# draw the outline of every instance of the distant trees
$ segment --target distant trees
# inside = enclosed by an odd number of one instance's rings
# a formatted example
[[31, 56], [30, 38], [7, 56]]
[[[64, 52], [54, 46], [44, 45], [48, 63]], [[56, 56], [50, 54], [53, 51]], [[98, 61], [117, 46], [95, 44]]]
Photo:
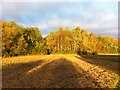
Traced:
[[118, 40], [113, 38], [111, 38], [108, 36], [98, 36], [97, 39], [99, 43], [99, 48], [98, 49], [100, 53], [118, 53], [119, 46], [118, 45]]
[[36, 27], [32, 27], [24, 28], [24, 27], [17, 24], [16, 23], [15, 21], [3, 22], [5, 21], [0, 20], [0, 24], [2, 28], [2, 56], [14, 56], [32, 54], [41, 54], [60, 53], [73, 53], [84, 54], [88, 54], [107, 53], [117, 53], [119, 48], [118, 47], [118, 40], [107, 36], [95, 36], [94, 32], [93, 32], [89, 34], [86, 29], [81, 29], [79, 26], [71, 30], [70, 31], [68, 27], [63, 28], [61, 27], [60, 26], [56, 32], [52, 32], [44, 38], [42, 36], [39, 29]]
[[38, 28], [34, 27], [25, 28], [21, 26], [16, 24], [15, 21], [4, 22], [4, 21], [0, 21], [1, 22], [2, 22], [2, 55], [5, 56], [14, 56], [23, 55], [32, 54], [39, 53], [40, 49], [39, 51], [40, 47], [39, 49], [40, 46], [40, 42], [44, 39], [43, 38]]
[[111, 38], [107, 36], [100, 36], [96, 37], [94, 33], [95, 32], [93, 32], [89, 34], [88, 34], [87, 30], [83, 29], [80, 29], [80, 27], [76, 27], [75, 29], [71, 30], [70, 31], [68, 27], [67, 27], [63, 29], [64, 28], [60, 27], [59, 26], [58, 31], [50, 33], [46, 38], [46, 43], [48, 44], [46, 44], [48, 48], [50, 51], [50, 53], [72, 53], [85, 54], [89, 54], [106, 53], [117, 53], [118, 51], [118, 40], [113, 38]]

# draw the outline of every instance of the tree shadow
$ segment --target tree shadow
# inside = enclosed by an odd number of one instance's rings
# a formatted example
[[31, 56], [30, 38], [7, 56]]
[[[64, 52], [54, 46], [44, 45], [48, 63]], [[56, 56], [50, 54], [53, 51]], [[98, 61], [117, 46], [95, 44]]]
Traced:
[[[45, 88], [79, 88], [96, 87], [100, 87], [99, 83], [97, 83], [96, 79], [92, 77], [89, 73], [85, 71], [81, 68], [77, 69], [70, 60], [66, 60], [65, 58], [59, 58], [61, 59], [54, 60], [51, 62], [47, 63], [37, 70], [35, 71], [31, 74], [26, 76], [27, 78], [24, 83], [26, 84], [22, 84], [22, 87], [28, 87]], [[27, 82], [31, 81], [31, 83], [29, 83]]]
[[117, 62], [118, 63], [119, 62], [120, 64], [120, 60], [118, 59], [120, 56], [116, 55], [82, 55], [82, 57], [90, 59], [105, 60], [108, 61]]
[[[24, 63], [24, 65], [20, 64], [14, 64], [7, 67], [3, 69], [3, 88], [89, 88], [89, 87], [93, 88], [97, 87], [101, 87], [100, 85], [95, 78], [92, 77], [89, 73], [85, 71], [80, 67], [78, 65], [74, 65], [72, 61], [68, 60], [65, 58], [61, 58], [59, 59], [55, 59], [50, 62], [46, 63], [46, 61], [44, 64], [44, 60], [40, 60], [40, 61]], [[29, 74], [25, 73], [27, 72], [31, 69], [39, 65], [40, 65], [41, 65], [41, 67]]]
[[114, 72], [119, 74], [118, 71], [119, 73], [120, 69], [119, 67], [118, 69], [120, 62], [119, 58], [118, 60], [119, 56], [113, 55], [83, 55], [81, 56], [74, 56], [77, 58], [81, 60], [83, 60], [91, 64], [102, 67], [106, 69], [111, 70]]
[[31, 69], [37, 66], [42, 64], [43, 62], [44, 64], [44, 60], [37, 60], [39, 61], [35, 61], [24, 63], [11, 64], [6, 66], [2, 68], [2, 85], [3, 89], [5, 87], [13, 88], [11, 87], [18, 87], [16, 86], [20, 84], [18, 83], [23, 83], [18, 81], [22, 78], [20, 77], [24, 77], [24, 72], [26, 72]]

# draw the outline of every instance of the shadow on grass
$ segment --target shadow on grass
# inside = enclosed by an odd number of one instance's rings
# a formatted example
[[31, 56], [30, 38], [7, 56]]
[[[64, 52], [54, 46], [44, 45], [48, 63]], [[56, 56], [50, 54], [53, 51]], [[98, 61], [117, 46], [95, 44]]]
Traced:
[[[80, 57], [76, 57], [87, 62], [101, 67], [105, 68], [109, 70], [111, 70], [116, 73], [120, 75], [120, 66], [119, 68], [120, 64], [120, 58], [119, 60], [120, 56], [118, 55], [90, 55], [92, 56], [83, 55], [82, 57], [84, 58], [82, 59]], [[117, 88], [120, 88], [120, 78], [118, 82]]]
[[79, 59], [83, 60], [94, 65], [95, 65], [105, 68], [109, 70], [113, 70], [111, 71], [115, 72], [119, 74], [120, 68], [119, 69], [120, 61], [120, 60], [119, 60], [117, 55], [82, 55], [82, 57], [76, 56], [75, 57]]
[[76, 65], [77, 66], [73, 65], [73, 63], [71, 61], [64, 58], [59, 58], [61, 59], [54, 60], [48, 63], [46, 63], [42, 66], [28, 75], [28, 74], [25, 73], [32, 68], [33, 68], [38, 65], [40, 65], [44, 62], [43, 61], [39, 61], [35, 62], [25, 63], [24, 66], [21, 66], [21, 64], [18, 64], [12, 65], [3, 69], [3, 88], [16, 88], [14, 87], [21, 88], [27, 88], [25, 87], [32, 88], [65, 88], [77, 88], [94, 87], [100, 87], [100, 85], [96, 82], [95, 78], [94, 78], [81, 68]]
[[98, 60], [104, 60], [114, 62], [120, 63], [120, 60], [117, 58], [120, 56], [116, 55], [87, 55], [89, 56], [85, 55], [81, 55], [85, 58]]
[[18, 87], [15, 85], [19, 85], [19, 83], [23, 83], [18, 81], [23, 77], [24, 77], [24, 72], [26, 72], [31, 69], [43, 63], [45, 61], [43, 60], [38, 60], [40, 61], [31, 62], [23, 63], [15, 64], [11, 64], [7, 66], [2, 68], [2, 85], [3, 89], [5, 87]]

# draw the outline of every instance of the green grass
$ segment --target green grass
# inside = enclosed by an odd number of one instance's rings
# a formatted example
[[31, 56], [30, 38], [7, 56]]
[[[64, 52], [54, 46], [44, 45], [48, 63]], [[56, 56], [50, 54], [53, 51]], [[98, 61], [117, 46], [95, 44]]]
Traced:
[[27, 88], [25, 87], [32, 88], [64, 88], [83, 88], [87, 87], [96, 88], [116, 88], [118, 85], [120, 78], [119, 80], [120, 75], [116, 72], [118, 72], [118, 64], [120, 63], [115, 55], [114, 56], [110, 55], [108, 56], [104, 55], [104, 56], [99, 55], [95, 56], [81, 56], [73, 54], [57, 54], [53, 55], [39, 55], [23, 56], [8, 58], [3, 58], [2, 61], [2, 76], [3, 80], [2, 82], [3, 88]]

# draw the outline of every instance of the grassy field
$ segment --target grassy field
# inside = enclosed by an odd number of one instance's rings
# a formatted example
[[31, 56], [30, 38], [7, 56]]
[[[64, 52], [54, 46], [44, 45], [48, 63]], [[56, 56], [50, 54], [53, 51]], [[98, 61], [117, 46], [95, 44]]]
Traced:
[[118, 56], [114, 55], [106, 55], [86, 56], [81, 56], [73, 54], [63, 54], [65, 55], [59, 54], [55, 54], [57, 55], [39, 55], [23, 56], [8, 58], [3, 58], [2, 61], [2, 76], [3, 80], [2, 82], [3, 88], [48, 88], [83, 88], [87, 87], [96, 88], [114, 88], [118, 87], [119, 82], [120, 78], [120, 74], [118, 74], [118, 64], [120, 64], [120, 61], [118, 61]]

